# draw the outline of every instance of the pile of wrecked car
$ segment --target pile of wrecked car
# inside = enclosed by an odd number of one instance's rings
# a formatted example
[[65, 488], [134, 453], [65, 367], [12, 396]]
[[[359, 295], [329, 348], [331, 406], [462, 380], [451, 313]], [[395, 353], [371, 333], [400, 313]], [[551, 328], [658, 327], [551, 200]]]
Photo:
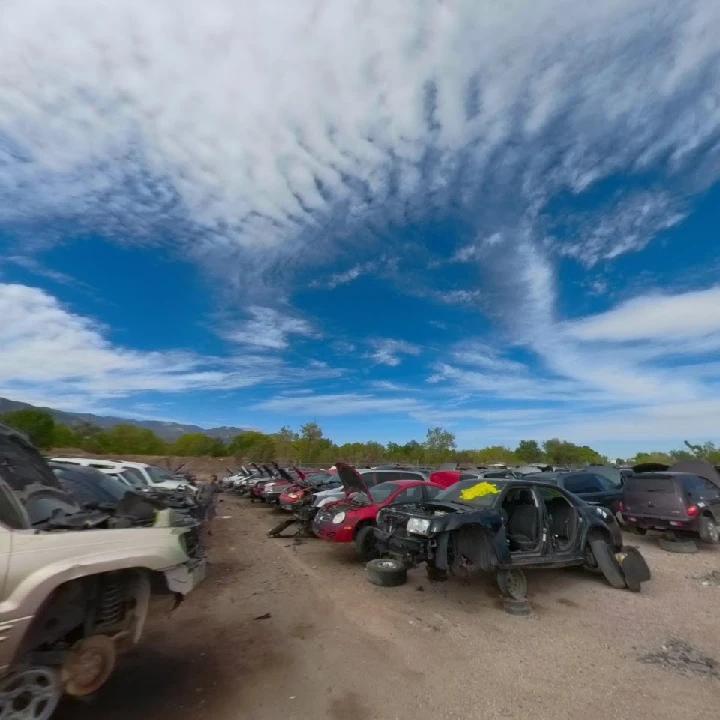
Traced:
[[22, 434], [0, 424], [0, 576], [3, 585], [0, 600], [0, 717], [18, 720], [48, 720], [63, 695], [82, 697], [95, 693], [109, 678], [121, 654], [139, 642], [151, 610], [157, 603], [176, 604], [205, 578], [206, 560], [200, 536], [200, 522], [185, 516], [172, 518], [173, 500], [165, 503], [154, 493], [144, 494], [129, 488], [121, 498], [115, 485], [103, 484], [101, 493], [85, 500], [78, 491], [74, 496], [66, 491], [73, 484], [87, 491], [87, 475], [80, 484], [71, 463], [53, 463], [53, 470]]

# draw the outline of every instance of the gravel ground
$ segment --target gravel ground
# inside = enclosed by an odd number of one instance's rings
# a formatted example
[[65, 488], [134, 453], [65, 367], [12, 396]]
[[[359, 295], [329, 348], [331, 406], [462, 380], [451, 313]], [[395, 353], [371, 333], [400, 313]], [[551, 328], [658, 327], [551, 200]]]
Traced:
[[576, 570], [537, 571], [529, 575], [529, 592], [536, 612], [529, 618], [507, 616], [500, 608], [499, 594], [492, 579], [481, 575], [466, 582], [429, 583], [422, 569], [411, 571], [407, 586], [383, 590], [367, 583], [351, 548], [315, 540], [267, 539], [264, 534], [278, 519], [277, 511], [228, 496], [219, 507], [210, 552], [213, 565], [206, 581], [170, 618], [157, 618], [139, 650], [128, 656], [104, 690], [90, 703], [67, 702], [57, 714], [57, 720], [123, 719], [150, 720], [230, 719], [269, 720], [375, 720], [495, 718], [586, 718], [595, 712], [605, 717], [661, 720], [715, 715], [720, 701], [720, 625], [717, 621], [720, 585], [708, 581], [720, 567], [720, 551], [709, 547], [694, 555], [672, 555], [659, 550], [652, 538], [627, 538], [642, 549], [654, 574], [640, 595], [613, 589], [601, 579]]

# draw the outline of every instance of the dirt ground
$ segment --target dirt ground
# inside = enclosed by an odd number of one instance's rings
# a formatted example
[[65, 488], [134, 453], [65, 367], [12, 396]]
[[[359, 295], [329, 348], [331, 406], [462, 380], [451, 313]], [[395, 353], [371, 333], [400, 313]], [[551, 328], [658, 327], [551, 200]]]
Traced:
[[315, 540], [269, 539], [263, 535], [278, 518], [277, 511], [226, 495], [215, 519], [210, 553], [213, 564], [206, 581], [171, 617], [157, 619], [140, 648], [127, 658], [106, 687], [87, 705], [68, 701], [57, 713], [56, 720], [203, 720], [325, 720], [376, 720], [540, 718], [583, 719], [594, 716], [656, 720], [715, 716], [720, 705], [720, 665], [710, 655], [720, 656], [720, 550], [704, 548], [696, 555], [670, 555], [658, 549], [652, 538], [632, 538], [649, 560], [654, 577], [639, 594], [611, 589], [603, 580], [580, 571], [536, 571], [528, 577], [535, 614], [528, 618], [509, 616], [500, 610], [499, 595], [492, 580], [482, 575], [469, 581], [429, 584], [422, 569], [411, 571], [408, 585], [387, 590], [368, 584], [351, 548]]

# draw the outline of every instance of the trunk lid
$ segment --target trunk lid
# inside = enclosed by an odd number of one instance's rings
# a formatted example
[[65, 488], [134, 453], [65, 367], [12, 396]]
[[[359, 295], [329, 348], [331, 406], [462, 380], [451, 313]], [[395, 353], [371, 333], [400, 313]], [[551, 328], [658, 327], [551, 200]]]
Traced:
[[675, 476], [656, 473], [643, 473], [626, 477], [623, 495], [624, 514], [632, 516], [653, 517], [660, 519], [685, 519], [687, 515], [682, 490]]

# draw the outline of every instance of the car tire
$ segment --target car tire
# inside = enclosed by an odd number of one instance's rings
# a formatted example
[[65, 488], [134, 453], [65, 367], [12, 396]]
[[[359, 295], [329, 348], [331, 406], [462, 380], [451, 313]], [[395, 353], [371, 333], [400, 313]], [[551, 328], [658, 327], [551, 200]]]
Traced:
[[665, 537], [658, 537], [658, 546], [662, 549], [668, 552], [682, 554], [690, 554], [698, 552], [699, 549], [694, 539], [685, 539], [681, 540], [677, 539], [669, 539]]
[[517, 616], [528, 616], [532, 614], [533, 610], [530, 601], [526, 599], [521, 600], [517, 600], [507, 597], [503, 597], [503, 609], [506, 613]]
[[589, 543], [594, 557], [597, 562], [598, 566], [605, 578], [611, 586], [617, 589], [624, 589], [626, 586], [625, 578], [619, 563], [615, 557], [612, 547], [606, 539], [602, 537], [597, 537], [590, 540]]
[[700, 523], [700, 528], [699, 532], [700, 538], [704, 543], [711, 544], [717, 544], [720, 540], [720, 531], [717, 524], [713, 518], [706, 515], [701, 518]]
[[357, 554], [362, 560], [367, 561], [378, 558], [379, 554], [377, 550], [375, 539], [375, 527], [371, 524], [360, 528], [355, 538], [355, 546]]
[[646, 561], [639, 549], [633, 546], [625, 546], [622, 552], [624, 557], [620, 564], [624, 575], [627, 587], [631, 592], [640, 592], [642, 582], [651, 580], [651, 573]]
[[517, 601], [521, 601], [526, 599], [527, 589], [527, 580], [525, 575], [521, 570], [512, 569], [508, 570], [498, 570], [496, 578], [499, 587], [504, 597]]
[[407, 582], [407, 569], [403, 563], [396, 560], [384, 558], [371, 560], [366, 564], [365, 573], [367, 580], [371, 583], [383, 587], [394, 587], [402, 585]]

